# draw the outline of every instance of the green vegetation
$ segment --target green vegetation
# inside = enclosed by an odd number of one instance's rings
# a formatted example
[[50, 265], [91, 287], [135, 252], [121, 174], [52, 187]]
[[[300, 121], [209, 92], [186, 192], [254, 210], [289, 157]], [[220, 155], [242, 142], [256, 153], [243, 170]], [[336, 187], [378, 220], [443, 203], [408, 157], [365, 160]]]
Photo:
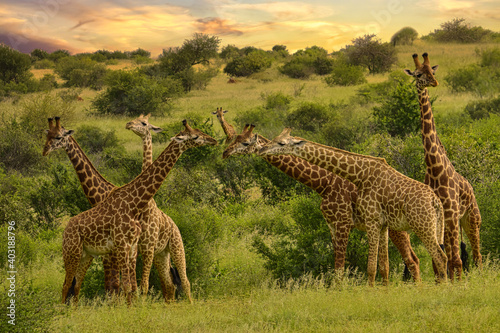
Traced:
[[[500, 282], [500, 182], [498, 178], [500, 135], [498, 72], [500, 60], [498, 43], [445, 44], [416, 39], [412, 45], [382, 43], [373, 36], [361, 37], [357, 43], [331, 55], [320, 47], [310, 47], [290, 55], [283, 44], [269, 51], [227, 45], [218, 52], [219, 38], [197, 34], [181, 47], [167, 50], [155, 61], [145, 49], [130, 52], [100, 50], [91, 54], [71, 55], [63, 49], [49, 54], [35, 50], [28, 59], [35, 74], [25, 71], [18, 81], [1, 82], [0, 129], [0, 252], [7, 253], [7, 222], [15, 221], [16, 245], [16, 329], [22, 332], [117, 331], [155, 331], [167, 328], [183, 331], [334, 331], [469, 331], [488, 332], [500, 330], [498, 317]], [[255, 124], [255, 132], [271, 139], [286, 126], [292, 126], [294, 135], [351, 151], [385, 158], [390, 165], [412, 178], [422, 181], [425, 173], [416, 90], [401, 68], [412, 68], [412, 53], [429, 52], [432, 63], [440, 66], [436, 75], [441, 84], [429, 89], [438, 133], [455, 168], [472, 183], [482, 216], [481, 243], [485, 263], [482, 271], [474, 267], [461, 282], [435, 286], [431, 260], [419, 240], [412, 236], [412, 245], [420, 260], [423, 282], [421, 287], [400, 281], [404, 265], [394, 246], [390, 245], [390, 286], [366, 287], [367, 238], [364, 232], [353, 230], [347, 251], [348, 272], [342, 279], [332, 271], [334, 260], [329, 231], [319, 209], [320, 197], [307, 187], [290, 178], [255, 155], [221, 159], [223, 146], [194, 149], [184, 153], [155, 197], [158, 206], [176, 222], [183, 237], [194, 304], [189, 306], [181, 294], [176, 304], [163, 305], [157, 272], [153, 269], [148, 297], [138, 297], [129, 308], [121, 301], [104, 297], [102, 261], [95, 259], [84, 281], [79, 309], [58, 305], [64, 276], [61, 254], [61, 236], [68, 219], [89, 207], [72, 166], [63, 150], [41, 156], [48, 116], [60, 116], [65, 128], [75, 130], [74, 136], [100, 173], [117, 186], [128, 182], [141, 172], [142, 142], [123, 126], [138, 114], [152, 112], [150, 121], [165, 131], [153, 135], [154, 157], [158, 155], [181, 127], [182, 120], [224, 142], [224, 133], [211, 113], [217, 106], [229, 110], [225, 118], [239, 133], [245, 124]], [[251, 57], [269, 62], [262, 71], [239, 77], [236, 84], [227, 84], [227, 74], [218, 71], [235, 60]], [[364, 42], [387, 51], [390, 64], [371, 63], [355, 66], [352, 57]], [[91, 73], [93, 68], [105, 68], [99, 92], [90, 85], [62, 88], [71, 82], [72, 72]], [[202, 57], [179, 57], [202, 49], [208, 52]], [[6, 269], [2, 269], [0, 289], [7, 290]], [[0, 331], [12, 331], [5, 320], [0, 322]], [[0, 266], [7, 268], [7, 256], [0, 256]], [[2, 305], [8, 302], [7, 292], [0, 292]], [[136, 272], [142, 271], [139, 259]]]

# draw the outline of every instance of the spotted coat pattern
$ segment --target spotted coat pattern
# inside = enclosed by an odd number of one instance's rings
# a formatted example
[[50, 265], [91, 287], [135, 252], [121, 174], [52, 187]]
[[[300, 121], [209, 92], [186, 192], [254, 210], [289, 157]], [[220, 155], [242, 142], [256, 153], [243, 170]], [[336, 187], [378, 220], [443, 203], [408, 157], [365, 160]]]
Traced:
[[233, 126], [226, 121], [224, 117], [224, 114], [228, 112], [227, 110], [223, 110], [222, 107], [218, 107], [216, 111], [212, 112], [213, 115], [216, 115], [226, 136], [225, 145], [229, 144], [234, 137], [236, 133]]
[[437, 272], [437, 281], [446, 281], [446, 255], [438, 245], [443, 243], [444, 231], [443, 210], [441, 202], [429, 187], [400, 173], [388, 165], [384, 159], [352, 153], [299, 138], [289, 136], [290, 131], [288, 127], [278, 136], [265, 146], [259, 150], [258, 154], [262, 156], [273, 155], [292, 155], [298, 157], [327, 170], [352, 182], [358, 188], [358, 197], [356, 203], [356, 209], [358, 217], [356, 227], [366, 231], [369, 243], [368, 269], [368, 280], [370, 285], [374, 284], [377, 265], [377, 256], [384, 256], [382, 262], [386, 262], [388, 255], [388, 229], [398, 231], [413, 230], [423, 243], [433, 259]]
[[[316, 191], [322, 198], [320, 208], [330, 230], [335, 256], [335, 270], [344, 270], [347, 245], [350, 232], [358, 224], [355, 207], [358, 195], [356, 186], [347, 180], [302, 159], [291, 155], [264, 155], [263, 159], [286, 174]], [[255, 125], [247, 125], [241, 134], [236, 137], [223, 153], [223, 159], [233, 155], [243, 155], [257, 153], [262, 147], [271, 141], [258, 134], [251, 134]], [[419, 260], [411, 247], [409, 235], [404, 231], [389, 230], [389, 236], [400, 252], [415, 281], [420, 281]], [[383, 280], [387, 282], [388, 276], [388, 262], [379, 262], [379, 269]]]
[[433, 75], [439, 66], [431, 67], [428, 54], [423, 53], [424, 62], [420, 63], [417, 53], [412, 56], [416, 67], [415, 71], [405, 70], [407, 74], [414, 77], [418, 93], [421, 114], [422, 134], [426, 165], [425, 184], [429, 185], [440, 199], [443, 205], [445, 222], [445, 246], [448, 259], [449, 277], [460, 279], [462, 272], [462, 263], [459, 252], [459, 227], [463, 228], [469, 239], [473, 252], [473, 257], [476, 265], [481, 265], [482, 259], [480, 252], [480, 238], [479, 234], [481, 223], [481, 217], [472, 186], [464, 177], [457, 172], [448, 158], [444, 147], [438, 138], [430, 102], [427, 87], [431, 86], [435, 87], [439, 84]]

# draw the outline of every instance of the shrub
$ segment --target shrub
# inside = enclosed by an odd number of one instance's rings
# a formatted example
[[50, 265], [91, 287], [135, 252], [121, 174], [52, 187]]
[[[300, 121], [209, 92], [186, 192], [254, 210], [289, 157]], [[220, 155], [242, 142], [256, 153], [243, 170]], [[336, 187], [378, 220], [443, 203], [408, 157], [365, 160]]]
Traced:
[[495, 48], [484, 50], [481, 53], [481, 61], [480, 65], [483, 67], [500, 67], [500, 48], [496, 47]]
[[268, 94], [267, 96], [263, 95], [262, 97], [265, 98], [265, 108], [269, 110], [275, 110], [279, 109], [281, 111], [287, 111], [291, 102], [292, 102], [292, 97], [284, 94], [280, 91], [277, 92]]
[[328, 74], [332, 71], [333, 65], [333, 59], [329, 58], [326, 50], [317, 46], [313, 46], [304, 50], [300, 50], [293, 54], [290, 60], [280, 68], [280, 72], [290, 77], [295, 78], [305, 79], [313, 74], [324, 75]]
[[41, 59], [43, 60], [39, 60], [33, 63], [33, 67], [36, 69], [51, 69], [55, 67], [55, 66], [54, 62], [48, 59]]
[[33, 75], [29, 71], [31, 64], [31, 60], [29, 56], [2, 44], [0, 47], [0, 81], [7, 83], [11, 82], [18, 83], [25, 81]]
[[62, 79], [66, 80], [66, 86], [85, 87], [89, 87], [97, 90], [101, 89], [104, 83], [104, 78], [107, 71], [106, 66], [90, 59], [86, 57], [82, 58], [72, 57], [66, 57], [59, 60], [56, 65], [55, 71]]
[[348, 45], [340, 51], [344, 52], [350, 64], [366, 67], [370, 73], [381, 73], [389, 71], [392, 66], [397, 62], [396, 51], [392, 45], [388, 43], [381, 43], [379, 39], [377, 39], [375, 34], [368, 35], [365, 35], [352, 40], [352, 45]]
[[469, 114], [471, 118], [475, 120], [489, 117], [490, 113], [500, 114], [500, 96], [498, 97], [485, 100], [474, 101], [467, 104], [465, 108], [465, 112]]
[[45, 51], [40, 49], [35, 49], [31, 51], [30, 55], [33, 62], [36, 62], [40, 60], [47, 59], [49, 55], [48, 52]]
[[319, 131], [322, 127], [329, 119], [329, 115], [326, 107], [320, 104], [311, 102], [303, 102], [297, 109], [293, 111], [287, 116], [286, 121], [286, 125], [298, 130], [301, 130], [315, 133]]
[[413, 84], [408, 82], [399, 82], [392, 93], [387, 97], [381, 105], [373, 108], [373, 114], [375, 119], [375, 123], [383, 130], [388, 132], [391, 136], [405, 136], [406, 134], [419, 131], [421, 126], [420, 119], [420, 108], [417, 93]]
[[485, 29], [479, 26], [472, 27], [464, 18], [455, 18], [441, 24], [441, 29], [436, 29], [427, 36], [423, 37], [423, 39], [428, 39], [442, 42], [475, 43], [483, 41], [490, 37], [494, 34], [491, 30]]
[[115, 148], [119, 146], [119, 141], [114, 130], [105, 131], [98, 127], [87, 125], [83, 125], [78, 127], [74, 135], [75, 138], [83, 149], [89, 153], [93, 154], [103, 152], [105, 148]]
[[164, 114], [168, 112], [169, 106], [166, 102], [168, 99], [179, 94], [182, 89], [179, 82], [171, 79], [158, 79], [149, 77], [139, 71], [126, 71], [120, 70], [111, 72], [106, 79], [107, 87], [105, 91], [97, 96], [92, 102], [92, 108], [96, 113], [103, 114], [118, 114], [130, 116], [136, 116], [149, 113], [160, 114]]
[[359, 84], [366, 83], [367, 81], [364, 75], [364, 71], [362, 67], [347, 64], [344, 59], [339, 59], [335, 61], [330, 75], [325, 78], [325, 82], [330, 86], [340, 85], [341, 86], [357, 85]]
[[70, 55], [69, 51], [65, 50], [56, 50], [48, 55], [48, 59], [53, 61], [56, 63], [62, 59], [70, 56]]
[[235, 58], [226, 65], [224, 69], [224, 72], [230, 75], [240, 77], [248, 76], [254, 73], [260, 72], [270, 67], [272, 63], [272, 60], [266, 52], [261, 50], [255, 50], [245, 55], [241, 56]]
[[391, 38], [391, 43], [393, 46], [400, 45], [412, 45], [414, 40], [417, 39], [418, 35], [417, 31], [413, 28], [409, 27], [404, 27], [393, 35]]

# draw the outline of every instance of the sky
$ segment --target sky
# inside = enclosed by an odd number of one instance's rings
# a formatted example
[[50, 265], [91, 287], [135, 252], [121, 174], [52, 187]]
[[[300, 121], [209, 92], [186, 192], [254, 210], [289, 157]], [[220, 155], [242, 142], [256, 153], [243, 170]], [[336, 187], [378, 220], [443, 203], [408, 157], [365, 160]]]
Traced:
[[439, 28], [441, 24], [456, 18], [464, 18], [473, 26], [478, 26], [500, 32], [500, 0], [421, 0], [417, 1], [401, 0], [304, 0], [300, 1], [284, 0], [267, 1], [263, 0], [225, 0], [221, 1], [205, 0], [146, 0], [142, 1], [122, 0], [3, 0], [0, 4], [0, 42], [27, 54], [37, 47], [52, 52], [58, 49], [65, 49], [72, 53], [93, 52], [99, 49], [129, 51], [141, 48], [149, 50], [154, 58], [164, 49], [174, 46], [181, 46], [184, 40], [191, 39], [194, 33], [217, 35], [221, 40], [221, 47], [231, 44], [238, 47], [253, 46], [269, 51], [274, 45], [285, 45], [290, 52], [316, 45], [324, 48], [330, 52], [338, 50], [351, 43], [354, 38], [368, 34], [376, 34], [381, 41], [389, 41], [392, 35], [403, 27], [410, 26], [423, 36]]

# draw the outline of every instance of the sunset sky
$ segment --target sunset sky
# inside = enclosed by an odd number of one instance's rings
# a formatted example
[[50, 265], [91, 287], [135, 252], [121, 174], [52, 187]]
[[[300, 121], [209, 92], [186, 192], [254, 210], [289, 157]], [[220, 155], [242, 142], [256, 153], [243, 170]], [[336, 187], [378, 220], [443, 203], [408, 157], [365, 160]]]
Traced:
[[267, 50], [278, 44], [284, 44], [292, 52], [310, 46], [317, 45], [325, 48], [330, 52], [341, 48], [350, 43], [353, 38], [374, 32], [383, 41], [388, 41], [395, 32], [406, 26], [411, 26], [423, 36], [440, 27], [442, 23], [457, 17], [466, 18], [469, 23], [500, 32], [500, 0], [423, 0], [419, 1], [399, 0], [358, 0], [336, 1], [319, 0], [299, 1], [229, 0], [218, 1], [206, 0], [147, 0], [143, 1], [113, 0], [2, 0], [0, 7], [0, 41], [23, 52], [29, 52], [36, 47], [51, 52], [57, 49], [66, 49], [73, 53], [92, 52], [101, 49], [126, 51], [141, 48], [151, 51], [153, 58], [165, 48], [179, 46], [197, 32], [220, 36], [222, 46], [233, 44], [238, 47], [253, 46]]

